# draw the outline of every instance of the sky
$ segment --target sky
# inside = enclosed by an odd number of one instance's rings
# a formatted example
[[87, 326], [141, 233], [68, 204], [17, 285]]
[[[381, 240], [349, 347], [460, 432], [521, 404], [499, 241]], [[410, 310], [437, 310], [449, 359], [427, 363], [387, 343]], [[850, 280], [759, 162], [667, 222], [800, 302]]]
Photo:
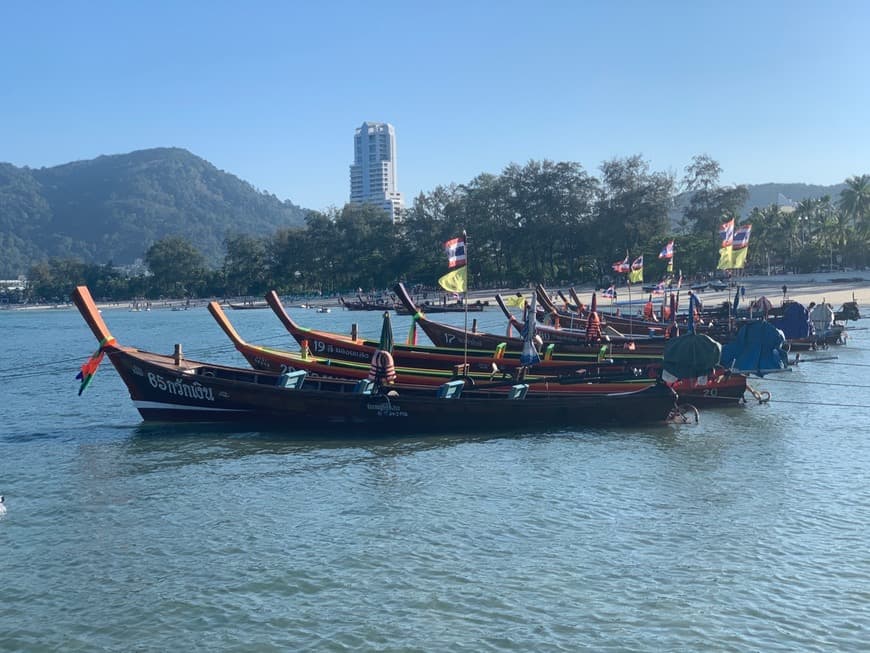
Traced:
[[34, 169], [154, 147], [182, 147], [263, 190], [308, 209], [325, 210], [348, 202], [354, 130], [365, 121], [388, 122], [396, 129], [398, 185], [407, 202], [442, 185], [467, 183], [482, 173], [500, 174], [509, 164], [544, 160], [576, 162], [594, 176], [604, 161], [641, 154], [653, 171], [670, 172], [680, 179], [694, 156], [706, 153], [722, 166], [721, 184], [796, 183], [837, 184], [854, 175], [870, 173], [870, 2], [863, 0], [685, 0], [453, 1], [424, 2], [265, 0], [78, 0], [26, 2], [8, 0], [0, 5], [0, 161]]

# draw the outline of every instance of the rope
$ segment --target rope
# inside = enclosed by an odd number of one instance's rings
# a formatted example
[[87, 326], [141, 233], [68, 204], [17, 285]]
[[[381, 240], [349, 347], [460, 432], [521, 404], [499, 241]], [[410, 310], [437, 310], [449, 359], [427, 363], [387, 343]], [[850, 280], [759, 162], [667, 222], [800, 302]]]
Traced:
[[771, 381], [780, 383], [810, 385], [835, 386], [846, 387], [860, 389], [870, 389], [870, 386], [864, 385], [857, 385], [849, 383], [839, 383], [823, 381], [794, 380], [790, 380], [779, 378], [765, 378], [765, 381]]
[[766, 391], [760, 391], [753, 389], [747, 381], [746, 387], [747, 391], [751, 393], [760, 404], [764, 404], [769, 402], [771, 398], [770, 392]]
[[668, 417], [668, 421], [671, 421], [685, 424], [694, 419], [694, 423], [699, 423], [700, 413], [696, 407], [690, 404], [676, 404]]
[[[7, 368], [0, 371], [0, 382], [44, 376], [44, 368], [48, 367], [63, 368], [69, 366], [70, 363], [76, 363], [76, 366], [70, 366], [70, 370], [76, 368], [83, 357], [81, 355], [74, 358], [61, 359], [37, 364], [28, 364], [26, 371], [20, 371], [14, 372], [15, 368]], [[184, 353], [194, 359], [207, 358], [214, 354], [222, 354], [236, 351], [235, 345], [230, 344], [225, 346], [188, 350]]]
[[[64, 359], [42, 363], [32, 364], [28, 364], [28, 369], [37, 368], [41, 368], [60, 365], [60, 364], [76, 362], [81, 360], [81, 356], [76, 356], [78, 357]], [[6, 368], [4, 369], [0, 369], [0, 375], [15, 371], [21, 368]], [[9, 378], [15, 378], [14, 376]]]
[[[870, 364], [852, 363], [846, 363], [838, 362], [837, 365], [849, 366], [858, 367], [870, 367]], [[829, 362], [832, 360], [838, 360], [834, 358], [829, 359], [825, 359], [817, 361], [812, 359], [801, 359], [798, 364], [805, 362]]]
[[[836, 407], [861, 408], [870, 408], [870, 405], [862, 404], [848, 404], [832, 402], [825, 402], [813, 401], [813, 406]], [[777, 399], [772, 403], [778, 403], [802, 405], [806, 405], [807, 401], [789, 400]]]

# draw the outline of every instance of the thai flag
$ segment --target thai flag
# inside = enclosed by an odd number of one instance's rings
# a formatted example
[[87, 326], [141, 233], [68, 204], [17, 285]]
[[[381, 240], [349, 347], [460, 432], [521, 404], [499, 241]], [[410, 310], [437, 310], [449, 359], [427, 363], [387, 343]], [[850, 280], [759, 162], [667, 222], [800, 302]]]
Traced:
[[448, 268], [454, 268], [467, 264], [465, 237], [451, 239], [445, 242], [444, 247], [448, 257]]
[[664, 294], [665, 288], [665, 283], [666, 282], [662, 281], [655, 286], [652, 293], [653, 295], [660, 296]]
[[631, 267], [631, 269], [637, 271], [637, 270], [641, 270], [643, 267], [643, 254], [636, 259], [632, 262]]
[[741, 249], [747, 247], [748, 245], [751, 229], [751, 224], [741, 225], [734, 233], [733, 238], [733, 249]]
[[734, 238], [734, 218], [722, 224], [719, 229], [719, 233], [722, 239], [722, 243], [720, 247], [727, 247], [732, 245]]
[[663, 248], [659, 254], [658, 259], [672, 259], [674, 255], [674, 241], [672, 240]]
[[626, 273], [630, 271], [629, 257], [627, 253], [625, 260], [616, 262], [612, 264], [612, 268], [615, 272], [620, 273]]
[[605, 298], [613, 299], [617, 299], [617, 293], [613, 285], [605, 290], [601, 291], [601, 296]]

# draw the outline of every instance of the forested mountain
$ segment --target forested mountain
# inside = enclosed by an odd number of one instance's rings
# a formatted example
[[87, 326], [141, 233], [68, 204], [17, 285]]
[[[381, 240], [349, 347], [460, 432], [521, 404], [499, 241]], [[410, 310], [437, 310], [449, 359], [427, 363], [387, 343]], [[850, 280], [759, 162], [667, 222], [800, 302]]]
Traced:
[[[191, 244], [213, 269], [226, 262], [225, 238], [247, 235], [259, 239], [288, 238], [281, 228], [303, 226], [308, 212], [288, 201], [284, 202], [180, 148], [156, 148], [36, 170], [0, 163], [0, 279], [26, 274], [33, 264], [50, 259], [78, 259], [87, 264], [129, 264], [143, 257], [151, 245], [172, 235]], [[482, 175], [470, 183], [475, 201], [469, 204], [458, 190], [445, 199], [442, 186], [420, 196], [405, 216], [408, 241], [400, 246], [402, 252], [448, 237], [448, 233], [417, 233], [430, 217], [436, 227], [455, 213], [459, 230], [471, 226], [490, 234], [493, 242], [506, 240], [510, 216], [522, 215], [523, 241], [532, 235], [540, 247], [529, 274], [536, 279], [547, 276], [538, 267], [558, 268], [555, 246], [567, 236], [563, 221], [584, 225], [583, 242], [601, 244], [601, 261], [614, 254], [603, 249], [634, 248], [650, 239], [655, 213], [645, 202], [661, 208], [663, 233], [681, 233], [695, 191], [672, 195], [676, 186], [659, 173], [651, 173], [639, 156], [606, 164], [600, 180], [590, 176], [577, 164], [547, 162], [522, 168], [512, 163], [501, 176]], [[836, 203], [845, 185], [769, 184], [717, 190], [701, 204], [710, 225], [721, 218], [723, 208], [746, 217], [752, 210], [829, 195]], [[333, 272], [346, 256], [359, 267], [359, 258], [349, 254], [349, 239], [337, 234]], [[336, 216], [321, 215], [320, 232], [333, 227]], [[294, 263], [295, 269], [323, 265], [323, 260]], [[581, 263], [563, 254], [563, 263], [573, 270]], [[495, 276], [505, 276], [507, 263], [494, 264]], [[528, 205], [517, 209], [515, 193], [520, 193]], [[321, 258], [328, 248], [320, 242], [313, 248]], [[559, 227], [536, 232], [533, 227], [553, 223]], [[408, 274], [407, 263], [390, 273]], [[563, 180], [565, 169], [581, 171]], [[717, 182], [719, 165], [711, 161]], [[572, 189], [554, 191], [553, 184]], [[570, 195], [577, 206], [563, 202]], [[520, 190], [504, 191], [513, 184]]]
[[793, 202], [798, 203], [806, 199], [818, 199], [827, 195], [836, 200], [847, 184], [842, 183], [830, 186], [817, 185], [800, 183], [768, 183], [764, 184], [748, 185], [749, 196], [741, 216], [746, 217], [755, 208], [766, 208], [773, 204], [783, 205], [782, 197]]
[[[745, 219], [754, 209], [763, 209], [775, 204], [782, 206], [787, 202], [798, 203], [806, 199], [818, 199], [828, 195], [836, 200], [846, 185], [842, 183], [829, 186], [799, 183], [764, 183], [766, 184], [745, 185], [748, 192], [748, 197], [740, 212], [741, 218]], [[693, 192], [683, 192], [676, 197], [670, 213], [671, 223], [676, 226], [680, 224], [684, 211], [692, 196]]]
[[306, 211], [288, 201], [282, 201], [181, 148], [156, 148], [39, 169], [21, 168], [0, 162], [0, 278], [11, 278], [26, 273], [30, 265], [48, 258], [78, 258], [90, 263], [128, 264], [142, 258], [149, 245], [169, 235], [180, 235], [194, 244], [210, 263], [218, 264], [224, 257], [223, 238], [232, 234], [271, 235], [280, 227], [303, 226]]

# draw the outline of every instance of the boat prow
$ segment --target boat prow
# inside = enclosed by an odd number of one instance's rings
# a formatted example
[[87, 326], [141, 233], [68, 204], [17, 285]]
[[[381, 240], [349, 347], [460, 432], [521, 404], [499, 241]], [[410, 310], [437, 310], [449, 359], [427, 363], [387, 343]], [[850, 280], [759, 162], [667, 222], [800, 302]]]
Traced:
[[71, 298], [95, 336], [98, 342], [102, 344], [114, 339], [113, 338], [102, 316], [93, 299], [88, 287], [84, 286], [77, 286], [72, 293]]

